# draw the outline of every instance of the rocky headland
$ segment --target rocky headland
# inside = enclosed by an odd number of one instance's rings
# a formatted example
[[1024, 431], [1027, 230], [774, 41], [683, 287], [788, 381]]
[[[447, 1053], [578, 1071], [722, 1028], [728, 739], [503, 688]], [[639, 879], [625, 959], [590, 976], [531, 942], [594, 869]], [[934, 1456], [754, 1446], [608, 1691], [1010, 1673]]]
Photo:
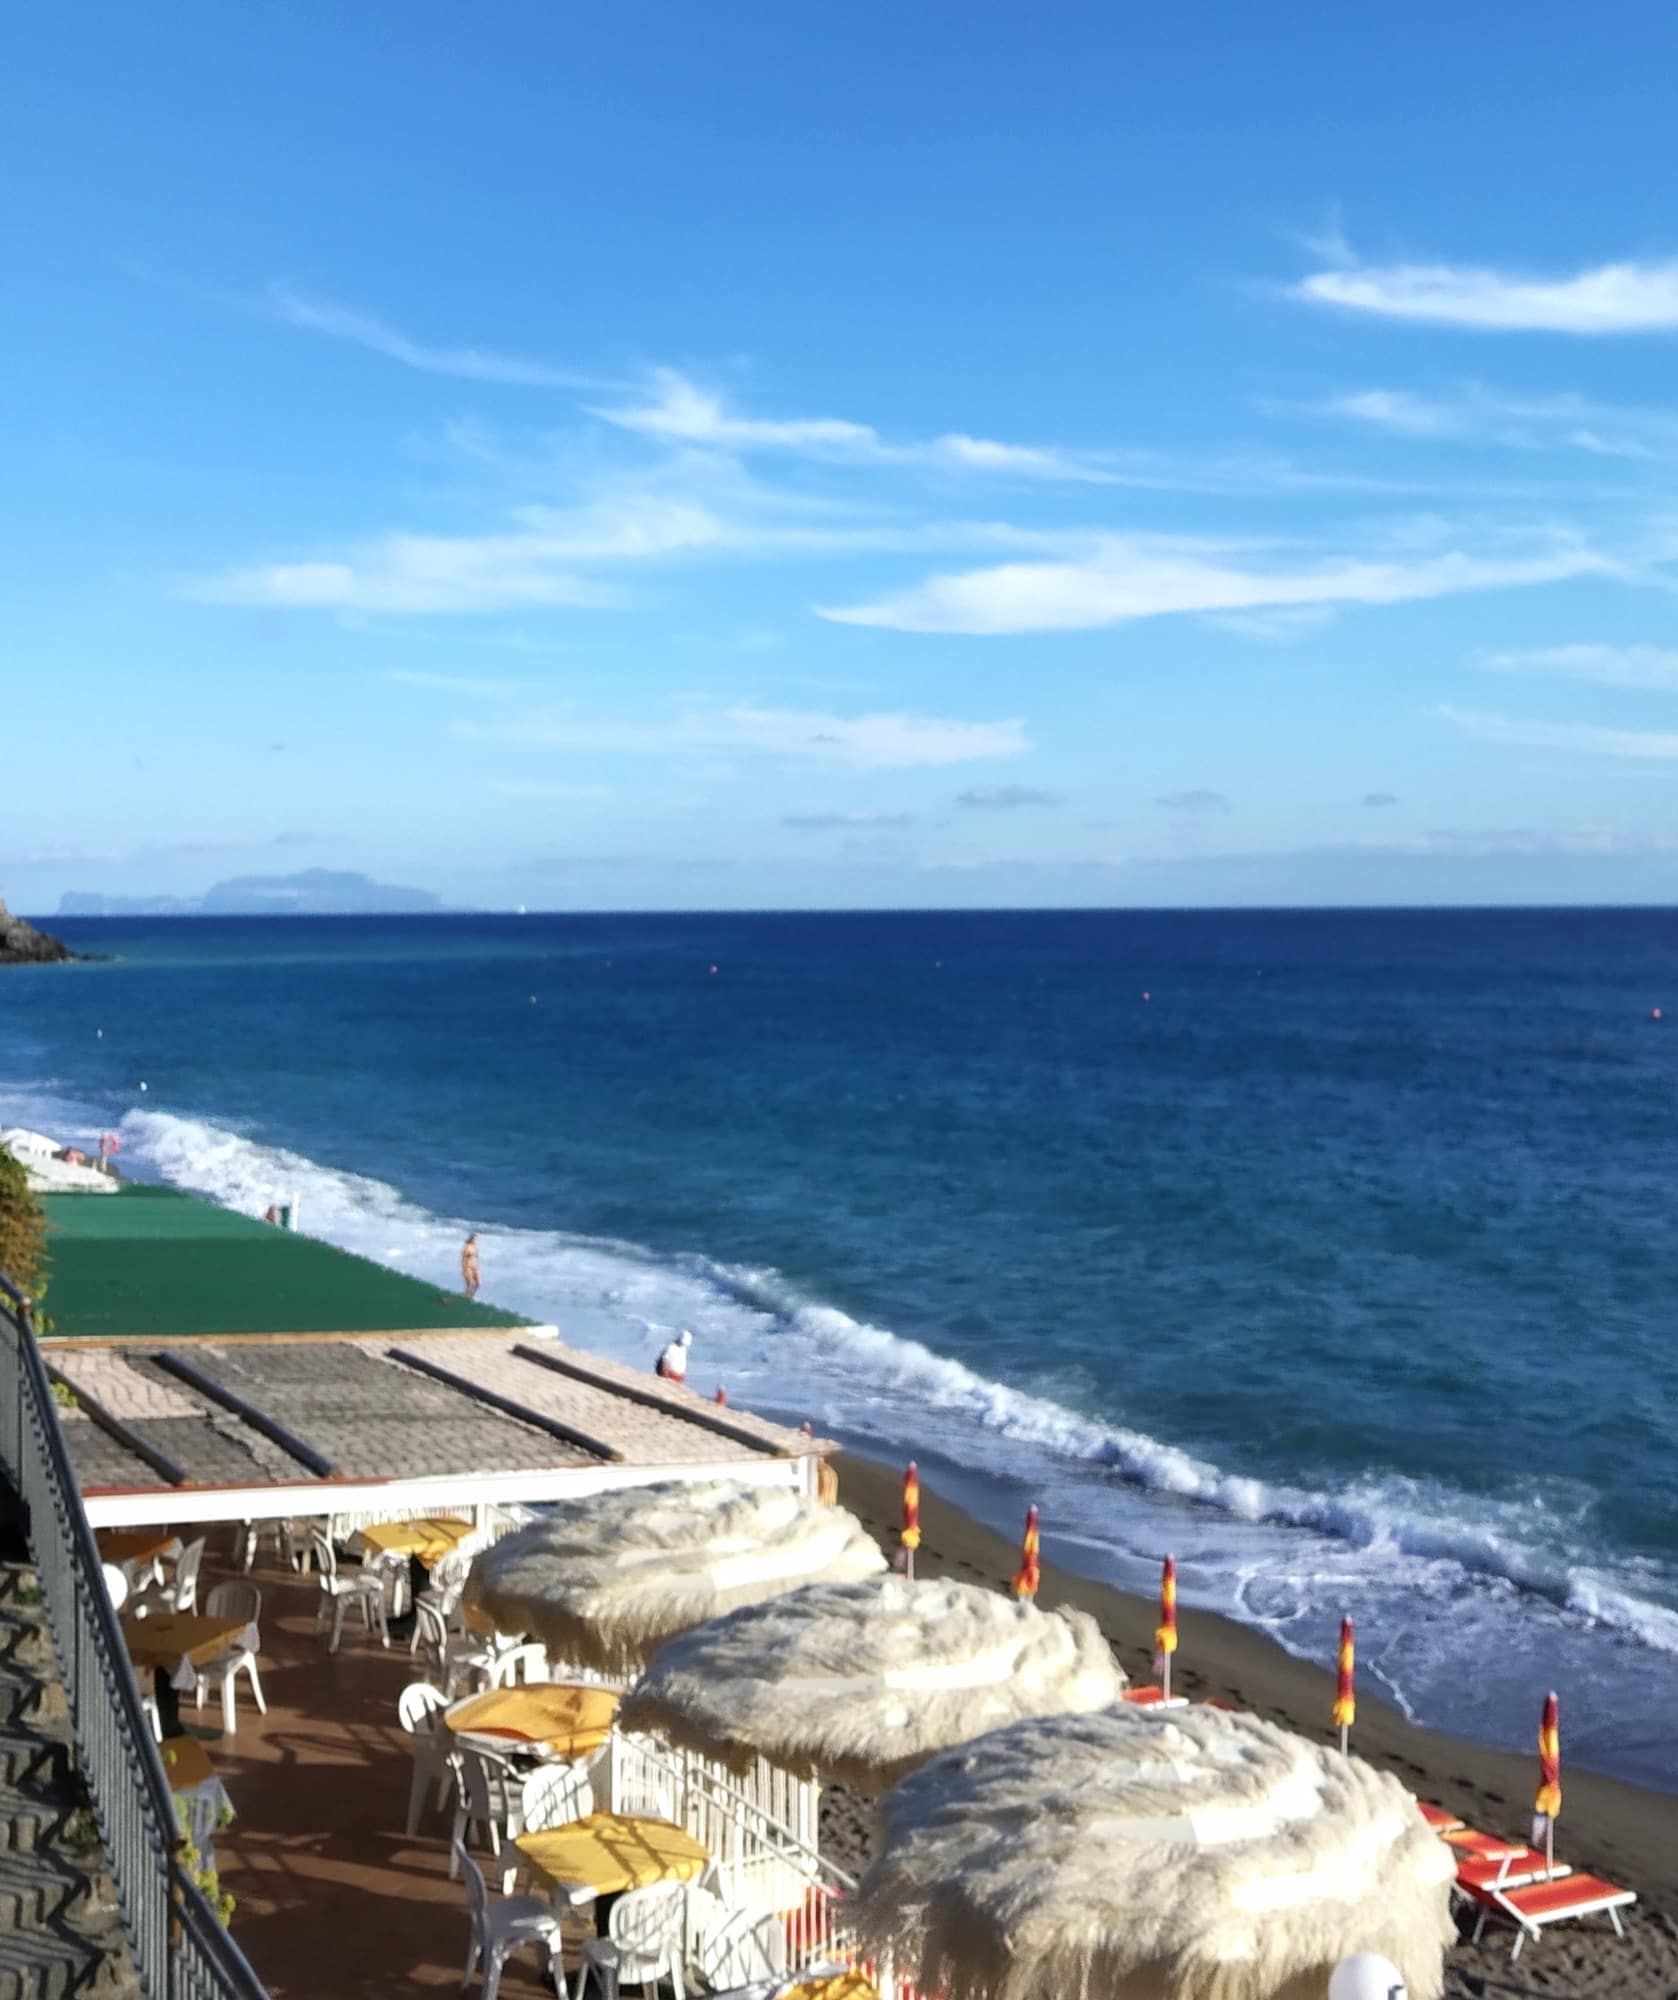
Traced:
[[58, 939], [35, 929], [32, 925], [10, 913], [4, 901], [0, 899], [0, 965], [56, 962], [72, 960], [80, 956]]

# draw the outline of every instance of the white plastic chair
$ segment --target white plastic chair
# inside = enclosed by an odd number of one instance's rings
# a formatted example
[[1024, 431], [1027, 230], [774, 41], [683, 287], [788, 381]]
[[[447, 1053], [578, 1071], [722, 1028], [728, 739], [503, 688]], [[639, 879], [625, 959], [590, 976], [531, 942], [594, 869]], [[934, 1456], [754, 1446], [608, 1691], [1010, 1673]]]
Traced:
[[322, 1522], [304, 1518], [283, 1520], [278, 1523], [279, 1544], [282, 1556], [298, 1574], [307, 1574], [313, 1563], [312, 1535]]
[[316, 1617], [317, 1630], [331, 1609], [330, 1653], [338, 1652], [347, 1610], [353, 1605], [359, 1607], [369, 1636], [377, 1629], [387, 1650], [390, 1643], [384, 1588], [381, 1578], [373, 1571], [340, 1573], [333, 1544], [324, 1531], [311, 1527], [308, 1542], [319, 1574], [320, 1597]]
[[760, 1909], [738, 1907], [725, 1871], [719, 1871], [715, 1891], [696, 1886], [690, 1889], [689, 1924], [694, 1940], [693, 1963], [707, 1989], [715, 1993], [779, 1982], [787, 1975], [789, 1954], [783, 1918]]
[[184, 1613], [195, 1611], [197, 1602], [197, 1581], [206, 1546], [206, 1538], [199, 1537], [184, 1546], [175, 1567], [173, 1578], [163, 1586], [162, 1593], [175, 1611]]
[[623, 1894], [612, 1907], [608, 1922], [608, 1938], [588, 1941], [584, 1947], [574, 2000], [582, 2000], [592, 1976], [609, 2000], [614, 1991], [627, 1983], [644, 1989], [668, 1979], [675, 2000], [685, 2000], [683, 1972], [686, 1888], [680, 1883], [667, 1882]]
[[448, 1704], [444, 1693], [429, 1682], [414, 1682], [403, 1689], [397, 1705], [401, 1727], [413, 1737], [413, 1767], [405, 1831], [410, 1837], [417, 1832], [427, 1790], [435, 1783], [437, 1787], [436, 1805], [440, 1807], [446, 1796], [446, 1785], [451, 1775], [453, 1740], [440, 1719]]
[[[548, 1903], [534, 1895], [491, 1899], [482, 1873], [458, 1837], [452, 1846], [451, 1877], [464, 1872], [471, 1926], [471, 1938], [461, 1985], [464, 1991], [481, 1957], [484, 1962], [482, 2000], [496, 2000], [502, 1969], [507, 1956], [530, 1945], [540, 1945], [557, 1962], [560, 1945], [560, 1918]], [[562, 1973], [558, 1982], [563, 1992]]]
[[544, 1764], [524, 1779], [521, 1795], [522, 1831], [534, 1831], [567, 1824], [593, 1812], [595, 1800], [593, 1774], [606, 1753], [603, 1749], [584, 1761]]
[[447, 1672], [450, 1638], [446, 1617], [435, 1602], [421, 1595], [414, 1603], [415, 1618], [409, 1648], [411, 1656], [423, 1653], [426, 1671], [441, 1683]]
[[497, 1653], [490, 1664], [488, 1685], [493, 1689], [507, 1688], [519, 1684], [546, 1683], [550, 1677], [546, 1650], [540, 1643], [526, 1642]]
[[101, 1564], [102, 1577], [111, 1599], [113, 1609], [120, 1612], [129, 1597], [131, 1589], [131, 1580], [127, 1570], [116, 1564], [106, 1562]]
[[235, 1681], [241, 1671], [247, 1675], [259, 1714], [267, 1714], [256, 1659], [260, 1648], [261, 1592], [246, 1580], [218, 1583], [207, 1595], [204, 1608], [206, 1616], [244, 1619], [245, 1634], [197, 1670], [194, 1707], [201, 1711], [211, 1682], [219, 1682], [225, 1734], [236, 1734]]
[[132, 1605], [132, 1615], [140, 1617], [162, 1610], [185, 1613], [195, 1611], [197, 1580], [206, 1545], [205, 1538], [200, 1537], [179, 1548], [173, 1574], [165, 1580], [148, 1582], [136, 1596]]
[[[451, 1837], [456, 1846], [462, 1845], [467, 1831], [474, 1826], [482, 1830], [482, 1837], [495, 1861], [503, 1861], [503, 1850], [523, 1828], [521, 1781], [509, 1763], [491, 1753], [461, 1744], [456, 1751], [454, 1766], [457, 1783], [457, 1802]], [[502, 1867], [502, 1894], [510, 1893], [520, 1865], [516, 1852]]]

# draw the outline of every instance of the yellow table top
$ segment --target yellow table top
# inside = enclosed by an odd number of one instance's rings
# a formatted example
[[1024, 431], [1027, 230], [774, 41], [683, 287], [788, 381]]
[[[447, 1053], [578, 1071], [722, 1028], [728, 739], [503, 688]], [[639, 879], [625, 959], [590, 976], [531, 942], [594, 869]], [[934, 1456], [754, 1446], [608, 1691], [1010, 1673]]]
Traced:
[[118, 1565], [127, 1563], [148, 1561], [163, 1554], [175, 1539], [167, 1529], [157, 1528], [107, 1529], [96, 1531], [96, 1543], [103, 1560]]
[[615, 1690], [562, 1683], [538, 1684], [489, 1691], [454, 1705], [443, 1718], [451, 1731], [504, 1738], [541, 1748], [550, 1755], [572, 1761], [590, 1755], [607, 1741], [622, 1697]]
[[414, 1520], [374, 1523], [359, 1529], [359, 1537], [366, 1546], [379, 1554], [398, 1555], [416, 1555], [429, 1567], [451, 1551], [474, 1532], [473, 1522], [449, 1517], [428, 1517]]
[[168, 1739], [158, 1746], [172, 1790], [176, 1792], [190, 1789], [211, 1779], [215, 1774], [209, 1755], [201, 1742], [192, 1737], [182, 1736]]
[[879, 2000], [877, 1989], [860, 1971], [852, 1968], [840, 1973], [803, 1981], [792, 1987], [780, 1989], [775, 2000]]
[[703, 1873], [711, 1860], [706, 1849], [676, 1824], [654, 1818], [598, 1812], [558, 1827], [518, 1835], [515, 1845], [533, 1872], [574, 1905], [666, 1881], [691, 1881]]
[[248, 1628], [245, 1619], [166, 1613], [140, 1619], [124, 1617], [121, 1622], [131, 1659], [138, 1666], [173, 1668], [183, 1658], [200, 1665], [217, 1655]]

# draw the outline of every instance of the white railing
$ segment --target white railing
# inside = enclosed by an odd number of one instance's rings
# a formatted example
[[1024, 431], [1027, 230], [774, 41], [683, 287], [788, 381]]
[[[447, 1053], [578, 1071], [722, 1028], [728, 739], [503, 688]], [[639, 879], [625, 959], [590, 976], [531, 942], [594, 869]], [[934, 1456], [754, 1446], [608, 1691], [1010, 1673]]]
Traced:
[[[845, 1906], [855, 1887], [853, 1879], [820, 1853], [817, 1838], [818, 1787], [762, 1760], [745, 1780], [718, 1763], [645, 1736], [620, 1733], [614, 1736], [608, 1776], [613, 1799], [651, 1793], [668, 1799], [675, 1819], [706, 1848], [718, 1873], [718, 1893], [726, 1911], [731, 1957], [718, 1964], [712, 1914], [698, 1898], [690, 1915], [689, 1954], [699, 1972], [713, 1977], [726, 1968], [730, 1983], [832, 1963], [858, 1963], [859, 1953], [844, 1923]], [[893, 1980], [870, 1968], [883, 2000], [905, 2000]]]

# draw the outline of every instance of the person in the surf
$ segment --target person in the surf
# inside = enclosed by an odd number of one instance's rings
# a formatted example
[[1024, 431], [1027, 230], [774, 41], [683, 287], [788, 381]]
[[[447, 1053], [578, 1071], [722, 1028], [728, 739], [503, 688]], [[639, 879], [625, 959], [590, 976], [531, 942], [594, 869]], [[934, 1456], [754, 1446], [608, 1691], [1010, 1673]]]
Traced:
[[692, 1337], [688, 1330], [682, 1329], [659, 1355], [656, 1365], [656, 1373], [660, 1378], [680, 1384], [685, 1383], [688, 1359], [688, 1350], [691, 1345]]
[[463, 1290], [467, 1299], [475, 1299], [481, 1283], [476, 1233], [470, 1233], [463, 1244], [460, 1253], [460, 1266]]

